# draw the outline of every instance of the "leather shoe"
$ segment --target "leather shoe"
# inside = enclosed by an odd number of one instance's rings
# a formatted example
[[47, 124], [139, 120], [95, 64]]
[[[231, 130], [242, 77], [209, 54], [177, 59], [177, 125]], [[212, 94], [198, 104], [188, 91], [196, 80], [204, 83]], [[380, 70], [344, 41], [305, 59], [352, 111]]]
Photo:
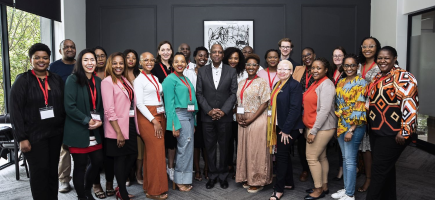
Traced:
[[212, 189], [217, 181], [216, 179], [209, 179], [207, 183], [206, 184], [206, 188], [208, 189]]
[[[311, 194], [312, 193], [314, 192], [313, 189], [309, 188], [311, 189], [307, 189], [306, 192], [307, 193]], [[322, 192], [325, 194], [329, 194], [329, 189], [325, 191]]]
[[226, 179], [225, 180], [221, 181], [223, 180], [220, 180], [220, 185], [222, 189], [224, 189], [228, 188], [228, 183]]
[[325, 192], [323, 192], [319, 195], [321, 196], [315, 197], [313, 197], [308, 194], [309, 195], [305, 196], [305, 198], [303, 199], [308, 200], [312, 200], [319, 199], [325, 197]]
[[308, 172], [307, 171], [303, 171], [300, 176], [299, 180], [302, 182], [308, 181], [307, 180], [308, 176]]

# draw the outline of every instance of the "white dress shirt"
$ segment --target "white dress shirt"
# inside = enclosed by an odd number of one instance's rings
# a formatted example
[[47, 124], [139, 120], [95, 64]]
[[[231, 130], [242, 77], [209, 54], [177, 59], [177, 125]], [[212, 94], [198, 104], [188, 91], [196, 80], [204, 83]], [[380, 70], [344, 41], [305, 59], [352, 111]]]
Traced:
[[[134, 81], [134, 89], [137, 100], [137, 107], [142, 114], [151, 122], [154, 118], [153, 114], [152, 114], [146, 106], [154, 106], [163, 105], [163, 101], [162, 97], [163, 91], [162, 86], [159, 82], [159, 80], [156, 76], [149, 74], [147, 74], [147, 79], [143, 73], [140, 73], [136, 78]], [[161, 98], [159, 103], [158, 99], [155, 86], [156, 84], [153, 79], [152, 76], [154, 76], [154, 78], [157, 82], [159, 88], [160, 98]], [[153, 83], [150, 82], [151, 79]]]
[[221, 62], [218, 68], [214, 67], [214, 65], [212, 64], [210, 65], [212, 69], [213, 80], [216, 90], [218, 87], [221, 76], [222, 70], [222, 62]]
[[183, 72], [183, 75], [189, 79], [193, 85], [196, 92], [197, 75], [195, 72], [195, 70], [192, 70], [188, 69], [190, 70], [185, 69]]

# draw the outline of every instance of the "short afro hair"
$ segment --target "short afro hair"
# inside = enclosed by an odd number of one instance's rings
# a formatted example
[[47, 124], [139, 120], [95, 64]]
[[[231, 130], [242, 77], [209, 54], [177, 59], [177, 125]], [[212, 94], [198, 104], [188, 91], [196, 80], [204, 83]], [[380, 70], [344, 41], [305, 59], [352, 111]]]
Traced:
[[256, 60], [257, 64], [261, 65], [260, 64], [260, 57], [256, 54], [252, 53], [252, 54], [247, 55], [245, 59], [246, 63], [249, 59], [253, 59]]
[[38, 51], [45, 51], [50, 57], [51, 55], [51, 51], [48, 46], [42, 43], [36, 43], [32, 45], [29, 49], [28, 54], [29, 58], [32, 58], [33, 54]]

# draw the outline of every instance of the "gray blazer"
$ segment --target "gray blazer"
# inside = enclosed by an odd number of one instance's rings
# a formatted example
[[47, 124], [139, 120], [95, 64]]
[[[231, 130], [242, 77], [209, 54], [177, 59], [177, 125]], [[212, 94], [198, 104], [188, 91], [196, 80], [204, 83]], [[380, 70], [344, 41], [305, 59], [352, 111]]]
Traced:
[[226, 114], [218, 121], [223, 122], [233, 122], [233, 107], [237, 99], [236, 95], [238, 86], [237, 83], [237, 74], [235, 69], [223, 63], [221, 76], [217, 90], [213, 82], [212, 67], [212, 63], [199, 69], [197, 77], [196, 90], [197, 99], [198, 103], [202, 110], [201, 114], [201, 118], [202, 122], [213, 122], [211, 117], [207, 113], [214, 108], [219, 108]]

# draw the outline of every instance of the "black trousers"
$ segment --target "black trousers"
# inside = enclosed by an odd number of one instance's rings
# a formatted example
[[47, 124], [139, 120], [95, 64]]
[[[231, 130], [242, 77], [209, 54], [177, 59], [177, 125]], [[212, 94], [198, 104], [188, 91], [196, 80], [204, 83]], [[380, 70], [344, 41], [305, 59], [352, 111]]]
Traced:
[[[104, 164], [100, 165], [99, 173], [103, 168], [105, 174], [106, 182], [112, 182], [113, 184], [114, 176], [114, 158], [106, 155], [107, 150], [105, 149], [107, 148], [106, 141], [104, 134], [105, 133], [100, 131], [103, 145], [103, 150], [102, 152], [104, 157], [103, 159], [103, 163]], [[100, 176], [96, 176], [93, 182], [93, 184], [101, 184], [100, 180]], [[90, 167], [90, 164], [88, 161], [88, 171]]]
[[238, 137], [238, 123], [234, 121], [232, 123], [231, 121], [232, 132], [229, 143], [228, 147], [228, 166], [234, 166], [234, 159], [235, 151], [237, 151]]
[[[208, 158], [209, 166], [208, 164], [209, 170], [208, 175], [210, 179], [214, 179], [218, 177], [221, 180], [226, 180], [229, 173], [228, 164], [228, 147], [230, 139], [232, 133], [231, 122], [223, 122], [216, 121], [212, 122], [203, 122], [203, 126], [204, 142], [206, 149]], [[217, 143], [219, 143], [219, 161], [218, 166], [216, 162], [216, 157]]]
[[60, 151], [63, 139], [63, 134], [60, 135], [43, 139], [35, 143], [31, 143], [31, 151], [24, 153], [25, 156], [29, 165], [30, 177], [30, 183], [32, 195], [34, 200], [48, 200], [46, 199], [54, 200], [58, 200], [58, 166], [60, 154]]
[[[103, 151], [104, 150], [100, 149], [95, 151], [87, 153], [81, 154], [71, 154], [73, 158], [74, 162], [73, 179], [74, 186], [76, 191], [79, 198], [85, 198], [85, 190], [90, 191], [92, 187], [92, 184], [96, 177], [99, 177], [99, 169], [102, 164], [104, 159]], [[88, 161], [88, 157], [90, 162], [89, 167], [87, 167]]]
[[134, 162], [135, 164], [137, 158], [137, 154], [132, 154], [128, 155], [118, 156], [114, 157], [115, 169], [115, 176], [119, 187], [119, 191], [123, 200], [129, 200], [128, 193], [126, 187], [126, 181], [129, 175], [130, 171], [134, 165]]
[[371, 133], [370, 140], [372, 152], [372, 156], [371, 181], [368, 190], [366, 198], [368, 200], [381, 200], [389, 199], [393, 200], [397, 199], [396, 192], [396, 171], [395, 166], [396, 162], [405, 148], [409, 144], [411, 140], [407, 139], [404, 145], [400, 145], [396, 143], [395, 136], [377, 136]]
[[291, 148], [293, 144], [297, 137], [298, 138], [300, 134], [299, 130], [293, 130], [290, 132], [290, 136], [294, 139], [289, 139], [289, 143], [284, 145], [284, 144], [281, 140], [282, 135], [277, 133], [281, 131], [277, 125], [276, 129], [277, 137], [277, 152], [275, 155], [277, 167], [276, 176], [276, 182], [274, 186], [275, 190], [280, 193], [284, 191], [284, 187], [286, 186], [290, 186], [294, 187], [293, 175], [293, 171], [291, 159]]
[[308, 164], [306, 157], [306, 137], [305, 139], [304, 134], [300, 134], [298, 138], [298, 154], [303, 171], [310, 172]]

